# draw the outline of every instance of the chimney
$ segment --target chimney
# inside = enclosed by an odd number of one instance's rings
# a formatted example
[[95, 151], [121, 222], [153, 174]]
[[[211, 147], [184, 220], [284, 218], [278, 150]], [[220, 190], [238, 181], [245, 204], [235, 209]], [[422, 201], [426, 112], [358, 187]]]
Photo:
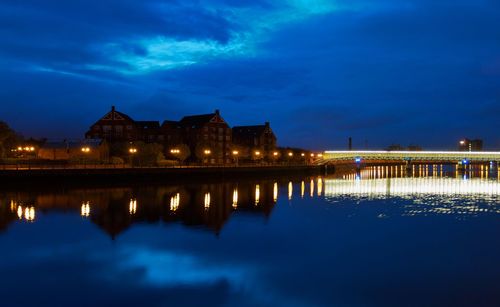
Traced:
[[265, 127], [268, 128], [270, 127], [270, 122], [266, 121], [265, 123]]
[[114, 112], [115, 112], [115, 108], [114, 104], [111, 108], [111, 111]]
[[219, 116], [220, 114], [220, 113], [219, 109], [216, 109], [215, 112], [215, 114]]
[[353, 150], [352, 149], [352, 137], [349, 137], [348, 146], [349, 151]]

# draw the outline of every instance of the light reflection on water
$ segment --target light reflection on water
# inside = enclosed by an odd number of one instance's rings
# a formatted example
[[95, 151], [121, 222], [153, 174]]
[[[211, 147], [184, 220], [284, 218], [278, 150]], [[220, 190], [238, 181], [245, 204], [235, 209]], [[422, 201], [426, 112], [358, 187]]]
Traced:
[[[417, 177], [406, 177], [402, 166], [400, 167], [370, 167], [358, 173], [350, 173], [333, 176], [322, 176], [281, 183], [286, 186], [287, 198], [290, 202], [295, 197], [304, 198], [306, 189], [310, 190], [309, 197], [324, 199], [329, 203], [338, 203], [346, 199], [354, 200], [403, 199], [411, 201], [411, 205], [405, 204], [406, 211], [400, 215], [439, 214], [475, 215], [481, 213], [500, 213], [500, 181], [495, 178], [459, 174], [448, 178], [442, 167], [436, 166], [423, 167], [417, 166], [420, 170]], [[157, 219], [166, 219], [162, 216], [170, 216], [174, 221], [178, 211], [198, 205], [192, 201], [197, 199], [198, 190], [188, 191], [181, 187], [157, 188], [149, 192], [161, 194], [160, 198], [167, 198], [166, 211], [158, 195], [149, 195], [143, 192], [139, 200], [132, 188], [95, 189], [77, 190], [61, 198], [50, 194], [40, 193], [30, 202], [25, 201], [31, 197], [19, 194], [17, 199], [4, 200], [3, 205], [9, 204], [10, 212], [17, 215], [18, 219], [30, 222], [36, 221], [36, 213], [37, 209], [50, 210], [61, 208], [74, 208], [78, 202], [81, 217], [90, 218], [94, 215], [123, 214], [116, 205], [110, 206], [106, 202], [116, 202], [111, 195], [117, 195], [128, 200], [128, 215], [132, 216], [146, 208], [151, 215], [153, 209]], [[276, 181], [269, 180], [258, 183], [244, 184], [223, 184], [223, 191], [214, 185], [208, 189], [213, 191], [202, 191], [202, 207], [209, 219], [211, 207], [215, 206], [213, 210], [227, 211], [221, 221], [207, 221], [205, 225], [215, 225], [216, 231], [220, 230], [225, 219], [229, 218], [229, 211], [246, 210], [250, 207], [269, 210], [278, 202], [280, 184]], [[433, 169], [429, 177], [424, 169]], [[227, 203], [232, 204], [230, 209], [225, 208]], [[232, 194], [226, 193], [227, 189], [232, 189]], [[294, 185], [301, 187], [294, 191]], [[126, 222], [133, 223], [133, 217]], [[189, 212], [191, 218], [194, 212]], [[137, 217], [138, 222], [143, 219]]]
[[[111, 305], [262, 306], [396, 306], [407, 305], [430, 306], [439, 301], [443, 305], [498, 305], [496, 282], [500, 276], [497, 262], [500, 256], [497, 234], [500, 229], [500, 184], [497, 177], [473, 172], [464, 176], [441, 167], [416, 167], [417, 172], [407, 177], [405, 170], [383, 167], [363, 169], [360, 173], [333, 174], [329, 176], [279, 177], [270, 179], [143, 186], [70, 188], [59, 190], [0, 190], [0, 241], [4, 252], [0, 270], [2, 306], [38, 305], [40, 296], [57, 305], [104, 305], [103, 297], [109, 297]], [[17, 289], [40, 292], [30, 297], [19, 295]], [[58, 295], [53, 295], [57, 284], [63, 287]], [[487, 304], [474, 304], [478, 296]], [[82, 294], [81, 283], [91, 290]], [[472, 289], [469, 296], [463, 294], [463, 288]], [[470, 259], [481, 259], [481, 264], [471, 263]], [[46, 284], [47, 271], [52, 275]]]

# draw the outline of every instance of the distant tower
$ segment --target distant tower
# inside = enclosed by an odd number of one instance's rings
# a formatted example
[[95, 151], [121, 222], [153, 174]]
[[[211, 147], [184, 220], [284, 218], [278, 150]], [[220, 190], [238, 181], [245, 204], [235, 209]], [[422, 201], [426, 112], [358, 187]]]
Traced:
[[349, 137], [348, 144], [348, 148], [350, 152], [352, 149], [352, 137]]

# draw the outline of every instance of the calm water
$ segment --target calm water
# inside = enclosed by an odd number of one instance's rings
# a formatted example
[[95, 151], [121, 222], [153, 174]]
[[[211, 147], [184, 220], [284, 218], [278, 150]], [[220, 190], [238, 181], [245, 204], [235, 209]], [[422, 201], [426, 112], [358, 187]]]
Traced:
[[61, 187], [0, 190], [0, 306], [93, 306], [97, 305], [118, 306], [138, 305], [159, 306], [500, 306], [500, 181], [490, 176], [447, 176], [439, 172], [419, 174], [416, 178], [401, 177], [395, 172], [375, 168], [363, 171], [359, 176], [348, 174], [328, 177], [280, 178], [261, 180], [240, 180], [236, 178], [229, 182], [96, 188]]

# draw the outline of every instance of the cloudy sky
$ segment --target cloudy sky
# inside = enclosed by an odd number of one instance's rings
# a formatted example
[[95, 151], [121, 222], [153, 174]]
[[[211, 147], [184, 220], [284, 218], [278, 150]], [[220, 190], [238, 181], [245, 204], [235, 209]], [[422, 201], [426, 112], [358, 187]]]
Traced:
[[498, 117], [500, 113], [500, 2], [495, 0], [195, 0], [170, 1], [92, 0], [1, 0], [0, 7], [0, 117], [26, 136], [46, 136], [50, 138], [81, 137], [87, 128], [113, 105], [138, 120], [180, 119], [183, 115], [210, 112], [218, 108], [230, 125], [255, 124], [270, 120], [281, 145], [302, 146], [317, 149], [344, 149], [349, 136], [353, 137], [355, 147], [382, 148], [392, 143], [419, 144], [426, 148], [454, 148], [461, 137], [482, 137], [489, 148], [500, 148]]

